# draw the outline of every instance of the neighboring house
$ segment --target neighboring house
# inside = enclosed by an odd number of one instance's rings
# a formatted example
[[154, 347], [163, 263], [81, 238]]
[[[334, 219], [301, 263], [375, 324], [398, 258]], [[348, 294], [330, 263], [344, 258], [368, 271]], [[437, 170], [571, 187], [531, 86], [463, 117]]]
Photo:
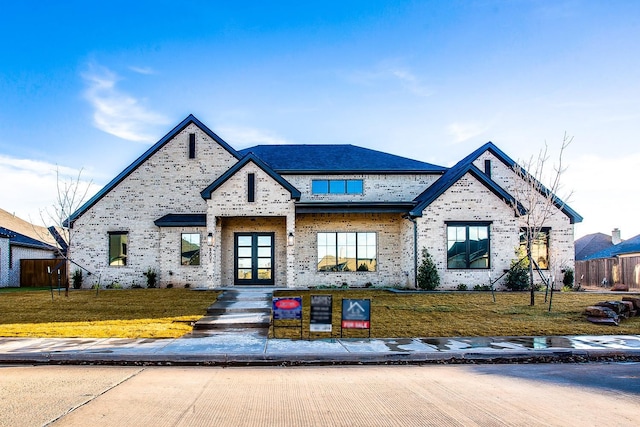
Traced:
[[[576, 262], [576, 279], [584, 286], [608, 286], [620, 284], [626, 285], [630, 288], [634, 289], [640, 289], [640, 234], [627, 240], [609, 246], [597, 252], [591, 254]], [[614, 232], [614, 242], [616, 240]]]
[[[482, 146], [451, 168], [447, 168], [351, 145], [261, 145], [236, 151], [193, 116], [189, 116], [111, 181], [69, 218], [74, 245], [70, 249], [72, 259], [102, 279], [102, 283], [118, 282], [124, 286], [145, 283], [144, 272], [156, 269], [160, 285], [214, 287], [241, 285], [264, 285], [282, 287], [302, 287], [328, 285], [413, 287], [423, 247], [434, 257], [444, 288], [488, 283], [508, 269], [520, 242], [522, 219], [517, 216], [511, 191], [522, 182], [514, 170], [515, 162], [490, 142]], [[556, 269], [574, 264], [573, 224], [583, 219], [557, 199], [557, 207], [535, 246], [543, 265]]]
[[583, 236], [575, 241], [575, 261], [580, 261], [585, 260], [598, 252], [609, 248], [622, 242], [620, 235], [620, 231], [617, 227], [613, 231], [611, 236], [601, 233], [595, 233]]
[[46, 228], [34, 225], [15, 216], [0, 208], [0, 287], [19, 287], [21, 283], [21, 259], [54, 259], [59, 252], [55, 241]]

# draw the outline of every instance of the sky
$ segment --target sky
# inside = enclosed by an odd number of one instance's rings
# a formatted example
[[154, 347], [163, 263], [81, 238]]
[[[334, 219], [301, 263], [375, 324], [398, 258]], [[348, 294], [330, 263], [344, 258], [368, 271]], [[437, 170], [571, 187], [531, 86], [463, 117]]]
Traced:
[[550, 179], [560, 160], [559, 150], [565, 135], [573, 140], [563, 154], [560, 196], [585, 219], [575, 227], [575, 237], [620, 228], [623, 240], [640, 234], [638, 174], [640, 167], [640, 2], [634, 0], [582, 1], [575, 0], [275, 1], [28, 1], [0, 0], [0, 208], [40, 224], [43, 211], [56, 205], [56, 184], [80, 177], [91, 196], [191, 113], [237, 150], [259, 144], [352, 144], [449, 167], [489, 140], [514, 159], [526, 164], [548, 146], [547, 175]]

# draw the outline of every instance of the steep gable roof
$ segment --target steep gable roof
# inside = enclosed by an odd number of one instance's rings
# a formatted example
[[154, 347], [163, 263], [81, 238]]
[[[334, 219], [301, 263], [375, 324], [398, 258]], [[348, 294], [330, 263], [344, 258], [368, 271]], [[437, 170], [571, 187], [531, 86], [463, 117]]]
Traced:
[[293, 199], [299, 200], [301, 196], [301, 192], [272, 169], [253, 153], [250, 153], [244, 157], [200, 193], [204, 199], [210, 199], [213, 192], [225, 182], [229, 179], [238, 171], [251, 161], [260, 168], [283, 187], [289, 191]]
[[428, 163], [348, 144], [292, 144], [288, 145], [260, 145], [241, 150], [240, 153], [244, 154], [253, 153], [261, 159], [275, 171], [279, 173], [364, 173], [368, 172], [381, 173], [443, 173], [446, 168]]
[[[461, 162], [472, 162], [478, 158], [482, 154], [486, 151], [490, 152], [499, 160], [508, 167], [515, 171], [518, 164], [494, 144], [491, 142], [487, 142], [464, 158]], [[582, 222], [583, 218], [575, 211], [559, 198], [555, 195], [553, 195], [554, 205], [564, 213], [570, 220], [571, 224]], [[540, 193], [545, 197], [552, 193], [544, 185], [540, 184]], [[527, 176], [530, 173], [523, 169], [522, 170]]]
[[586, 235], [574, 241], [575, 249], [575, 260], [578, 261], [587, 259], [590, 256], [596, 253], [609, 248], [613, 246], [612, 237], [603, 233], [595, 233]]
[[167, 143], [188, 126], [193, 123], [227, 151], [235, 157], [240, 159], [241, 155], [199, 120], [191, 114], [168, 133], [125, 169], [75, 212], [65, 222], [65, 226], [70, 222], [72, 223], [120, 183]]
[[[410, 211], [410, 215], [416, 217], [422, 216], [423, 210], [438, 198], [448, 189], [466, 174], [469, 173], [479, 180], [482, 184], [512, 207], [516, 200], [511, 195], [490, 179], [466, 158], [465, 158], [446, 172], [432, 185], [414, 199], [416, 206]], [[522, 215], [524, 212], [524, 208], [518, 203], [518, 210]]]
[[589, 260], [601, 258], [608, 258], [621, 255], [637, 253], [640, 253], [640, 235], [635, 236], [616, 245], [613, 245], [605, 249], [590, 255], [582, 260]]

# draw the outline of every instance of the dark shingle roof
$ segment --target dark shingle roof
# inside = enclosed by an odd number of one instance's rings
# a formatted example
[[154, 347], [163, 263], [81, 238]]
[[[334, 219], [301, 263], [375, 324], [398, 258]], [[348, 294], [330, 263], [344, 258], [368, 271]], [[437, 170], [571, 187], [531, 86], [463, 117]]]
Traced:
[[447, 168], [395, 155], [347, 144], [330, 145], [324, 144], [313, 145], [259, 145], [238, 151], [244, 155], [253, 153], [278, 173], [351, 173], [355, 172], [396, 173], [426, 172], [431, 173], [443, 173]]
[[634, 237], [616, 245], [613, 245], [605, 249], [590, 255], [582, 260], [588, 260], [602, 258], [609, 258], [614, 256], [627, 254], [640, 253], [640, 234]]
[[44, 249], [54, 251], [58, 249], [53, 246], [48, 244], [17, 232], [7, 229], [3, 227], [0, 227], [0, 234], [9, 237], [11, 246], [20, 246], [40, 249]]
[[589, 256], [613, 246], [612, 237], [603, 233], [594, 233], [592, 234], [586, 235], [580, 238], [575, 241], [575, 260], [579, 261], [587, 259]]

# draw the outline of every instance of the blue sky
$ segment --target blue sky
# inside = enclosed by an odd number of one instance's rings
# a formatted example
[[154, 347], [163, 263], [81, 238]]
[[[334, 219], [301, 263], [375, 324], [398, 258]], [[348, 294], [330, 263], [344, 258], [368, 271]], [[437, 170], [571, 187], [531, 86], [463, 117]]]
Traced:
[[236, 149], [263, 143], [349, 143], [446, 166], [450, 166], [487, 141], [492, 141], [515, 159], [527, 160], [548, 143], [551, 167], [565, 132], [574, 138], [563, 159], [568, 166], [560, 193], [586, 220], [576, 227], [576, 236], [621, 227], [623, 239], [640, 233], [637, 172], [640, 168], [640, 57], [637, 44], [640, 39], [640, 1], [531, 1], [527, 0], [439, 1], [143, 1], [0, 1], [0, 207], [38, 223], [39, 211], [55, 202], [55, 169], [72, 176], [83, 167], [82, 177], [92, 181], [92, 192], [104, 185], [191, 112]]

